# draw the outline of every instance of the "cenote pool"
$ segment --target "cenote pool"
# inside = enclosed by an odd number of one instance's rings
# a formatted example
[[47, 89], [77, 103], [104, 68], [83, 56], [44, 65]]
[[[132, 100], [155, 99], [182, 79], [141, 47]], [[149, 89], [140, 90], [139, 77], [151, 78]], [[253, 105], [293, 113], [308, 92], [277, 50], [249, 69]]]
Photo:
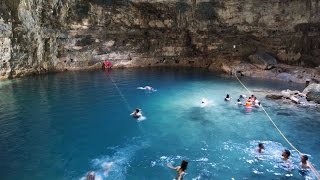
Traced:
[[[177, 173], [166, 167], [167, 162], [178, 166], [183, 158], [188, 160], [189, 164], [185, 178], [190, 180], [211, 179], [314, 179], [312, 175], [306, 176], [300, 175], [298, 165], [291, 172], [280, 167], [281, 151], [289, 146], [281, 137], [261, 110], [254, 109], [249, 113], [235, 105], [235, 101], [240, 94], [248, 94], [235, 78], [220, 77], [212, 73], [199, 69], [121, 69], [108, 72], [72, 72], [34, 77], [29, 77], [0, 83], [0, 169], [1, 179], [28, 179], [37, 180], [78, 179], [85, 178], [87, 172], [95, 170], [97, 179], [109, 179], [116, 180], [127, 179], [132, 180], [174, 179]], [[320, 112], [305, 108], [298, 108], [292, 105], [283, 105], [263, 99], [267, 90], [294, 89], [302, 90], [303, 86], [278, 82], [271, 82], [243, 79], [247, 86], [254, 91], [274, 120], [295, 146], [305, 153], [310, 154], [310, 161], [320, 170]], [[146, 120], [138, 122], [128, 115], [137, 107], [141, 108]], [[254, 152], [258, 142], [265, 142], [266, 154], [259, 156]], [[151, 93], [136, 89], [138, 86], [153, 86], [158, 91]], [[291, 150], [294, 164], [299, 165], [299, 155]], [[232, 103], [226, 103], [223, 99], [227, 93], [234, 97]], [[201, 98], [208, 98], [209, 104], [205, 107], [201, 106]]]

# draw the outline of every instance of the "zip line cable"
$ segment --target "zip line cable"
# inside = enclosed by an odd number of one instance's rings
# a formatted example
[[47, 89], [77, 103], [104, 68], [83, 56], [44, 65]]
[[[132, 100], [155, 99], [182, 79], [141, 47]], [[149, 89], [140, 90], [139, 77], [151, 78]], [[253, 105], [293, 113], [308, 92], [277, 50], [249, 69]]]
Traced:
[[[293, 149], [299, 153], [299, 155], [303, 155], [304, 154], [300, 152], [286, 137], [283, 133], [274, 122], [267, 112], [263, 106], [261, 106], [262, 109], [270, 121], [279, 133], [284, 139]], [[309, 161], [309, 164], [310, 168], [318, 180], [320, 180], [320, 175], [319, 173]], [[234, 74], [236, 78], [243, 87], [251, 94], [253, 94], [242, 82], [238, 77], [236, 72], [234, 73], [233, 71], [233, 75]]]

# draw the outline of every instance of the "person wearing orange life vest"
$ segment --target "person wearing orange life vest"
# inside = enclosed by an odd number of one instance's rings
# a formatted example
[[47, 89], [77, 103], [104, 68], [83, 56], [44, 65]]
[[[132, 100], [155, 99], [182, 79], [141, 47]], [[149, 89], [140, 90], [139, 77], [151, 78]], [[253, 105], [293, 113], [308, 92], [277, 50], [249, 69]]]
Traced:
[[246, 101], [245, 106], [247, 108], [252, 108], [252, 101], [250, 96], [249, 99]]

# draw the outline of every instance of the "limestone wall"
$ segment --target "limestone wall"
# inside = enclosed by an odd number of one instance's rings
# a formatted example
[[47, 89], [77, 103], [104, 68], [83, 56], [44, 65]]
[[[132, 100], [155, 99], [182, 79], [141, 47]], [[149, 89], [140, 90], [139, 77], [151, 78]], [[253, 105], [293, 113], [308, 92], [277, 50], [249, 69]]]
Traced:
[[102, 60], [111, 59], [116, 66], [192, 66], [211, 67], [224, 59], [228, 59], [228, 63], [236, 63], [247, 60], [248, 56], [259, 50], [267, 52], [283, 63], [311, 67], [320, 66], [320, 17], [319, 0], [270, 0], [266, 1], [256, 0], [0, 0], [0, 78], [11, 78], [25, 75], [76, 69], [98, 68]]

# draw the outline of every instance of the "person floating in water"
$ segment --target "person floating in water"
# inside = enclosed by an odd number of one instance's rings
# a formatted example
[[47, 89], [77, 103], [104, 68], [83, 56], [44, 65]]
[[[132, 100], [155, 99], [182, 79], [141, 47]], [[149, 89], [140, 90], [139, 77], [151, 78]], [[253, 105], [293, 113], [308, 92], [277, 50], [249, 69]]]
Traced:
[[289, 150], [285, 149], [282, 153], [282, 160], [287, 161], [288, 161], [291, 154]]
[[308, 156], [306, 155], [302, 155], [300, 161], [301, 159], [301, 163], [300, 164], [302, 169], [306, 169], [310, 168], [310, 166], [308, 162]]
[[257, 152], [259, 153], [263, 153], [265, 149], [265, 148], [263, 143], [259, 143], [258, 145]]
[[237, 103], [236, 104], [240, 106], [241, 104], [242, 106], [242, 101], [241, 103], [240, 99], [237, 99]]
[[239, 99], [245, 99], [246, 97], [246, 95], [241, 95], [240, 94]]
[[183, 176], [185, 175], [185, 171], [186, 171], [188, 165], [188, 161], [184, 160], [182, 161], [180, 166], [174, 167], [170, 164], [167, 164], [168, 167], [177, 171], [177, 175], [176, 180], [183, 180]]
[[261, 104], [260, 101], [256, 98], [258, 97], [255, 97], [251, 100], [253, 100], [253, 105], [258, 108], [262, 107], [261, 106]]
[[289, 158], [291, 154], [289, 150], [285, 149], [282, 153], [282, 157], [283, 163], [282, 161], [281, 166], [287, 170], [291, 170], [293, 167], [292, 162]]
[[145, 90], [150, 92], [154, 92], [157, 90], [150, 86], [146, 86], [144, 87], [139, 87], [136, 89]]
[[137, 108], [136, 107], [135, 111], [130, 114], [132, 116], [137, 119], [141, 117], [142, 115], [141, 110]]
[[299, 171], [302, 176], [304, 176], [308, 175], [310, 166], [308, 162], [308, 156], [306, 155], [302, 155], [300, 159], [301, 163], [300, 161], [300, 169]]
[[249, 96], [250, 99], [254, 100], [255, 96], [255, 95], [252, 94], [250, 98]]
[[249, 99], [246, 101], [245, 106], [247, 109], [251, 109], [252, 107], [252, 101], [250, 96]]
[[205, 107], [208, 106], [209, 102], [209, 100], [205, 98], [202, 98], [201, 103], [201, 107]]
[[224, 100], [227, 101], [229, 101], [233, 98], [228, 94], [227, 94]]
[[86, 179], [87, 180], [95, 180], [95, 173], [96, 172], [92, 171], [88, 173]]

